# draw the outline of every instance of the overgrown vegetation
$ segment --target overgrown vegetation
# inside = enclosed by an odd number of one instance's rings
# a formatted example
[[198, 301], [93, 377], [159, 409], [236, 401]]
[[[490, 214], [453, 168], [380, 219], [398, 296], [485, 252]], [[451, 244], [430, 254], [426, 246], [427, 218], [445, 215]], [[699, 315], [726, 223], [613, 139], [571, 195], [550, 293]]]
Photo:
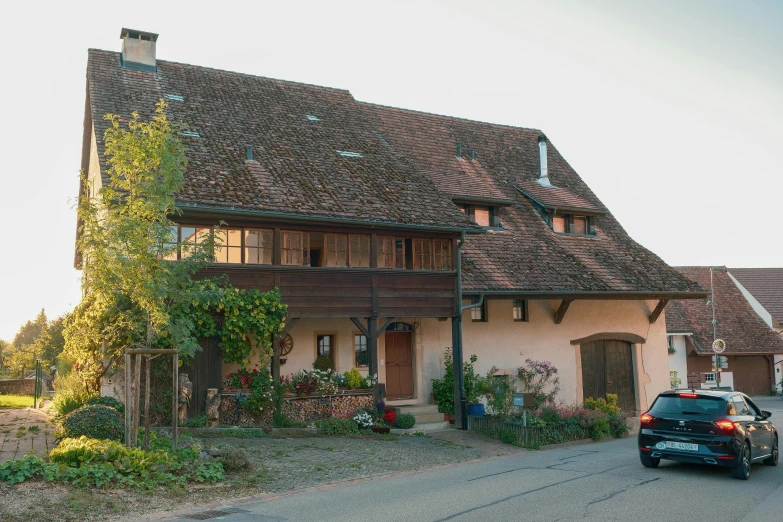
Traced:
[[111, 407], [97, 404], [82, 407], [66, 415], [62, 422], [63, 431], [66, 437], [73, 438], [84, 436], [97, 439], [107, 439], [119, 441], [124, 440], [124, 423], [120, 417], [118, 411]]
[[350, 419], [327, 418], [318, 422], [317, 425], [325, 435], [351, 435], [361, 433], [358, 424], [354, 420]]
[[55, 394], [52, 402], [56, 415], [63, 416], [85, 405], [89, 400], [97, 398], [97, 393], [88, 391], [79, 373], [75, 371], [64, 374], [57, 374], [54, 380]]
[[214, 482], [223, 479], [223, 465], [219, 462], [205, 462], [199, 459], [200, 446], [192, 446], [173, 453], [158, 449], [147, 451], [137, 448], [127, 448], [118, 442], [81, 437], [64, 439], [49, 455], [49, 461], [30, 455], [0, 464], [0, 479], [10, 484], [16, 484], [35, 478], [68, 484], [101, 488], [106, 487], [129, 487], [141, 489], [151, 489], [161, 486], [184, 485], [188, 482]]

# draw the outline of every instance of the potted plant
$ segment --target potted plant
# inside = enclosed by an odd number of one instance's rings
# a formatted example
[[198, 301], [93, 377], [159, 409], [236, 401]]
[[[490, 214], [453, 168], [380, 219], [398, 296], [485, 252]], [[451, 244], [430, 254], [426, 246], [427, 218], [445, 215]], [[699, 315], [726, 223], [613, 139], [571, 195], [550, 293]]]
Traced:
[[470, 359], [464, 363], [463, 368], [465, 395], [467, 405], [467, 415], [474, 416], [483, 416], [485, 413], [485, 405], [479, 401], [487, 394], [487, 386], [486, 379], [475, 372], [474, 364], [477, 360], [477, 355], [471, 355]]
[[453, 364], [451, 349], [447, 348], [444, 355], [445, 374], [441, 379], [432, 379], [433, 392], [434, 400], [438, 407], [438, 411], [444, 414], [444, 419], [453, 423], [453, 419], [449, 418], [454, 414], [454, 387]]

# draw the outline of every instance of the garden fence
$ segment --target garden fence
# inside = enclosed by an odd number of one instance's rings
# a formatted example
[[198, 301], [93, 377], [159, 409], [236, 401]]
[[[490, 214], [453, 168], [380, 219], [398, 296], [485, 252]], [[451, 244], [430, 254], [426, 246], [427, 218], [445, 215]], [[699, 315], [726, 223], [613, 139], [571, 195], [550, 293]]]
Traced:
[[552, 425], [531, 427], [490, 417], [478, 417], [468, 416], [468, 429], [482, 435], [498, 439], [507, 444], [512, 444], [528, 448], [537, 448], [543, 445], [574, 441], [589, 438], [588, 430], [570, 425]]

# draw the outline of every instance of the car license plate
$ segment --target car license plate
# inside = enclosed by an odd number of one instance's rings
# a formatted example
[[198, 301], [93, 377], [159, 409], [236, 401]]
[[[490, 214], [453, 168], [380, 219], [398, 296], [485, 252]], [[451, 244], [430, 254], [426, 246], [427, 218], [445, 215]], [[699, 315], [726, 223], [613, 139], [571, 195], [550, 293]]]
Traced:
[[664, 442], [659, 442], [656, 446], [657, 449], [673, 449], [691, 451], [698, 451], [699, 445], [697, 444], [676, 442], [672, 441], [666, 441]]

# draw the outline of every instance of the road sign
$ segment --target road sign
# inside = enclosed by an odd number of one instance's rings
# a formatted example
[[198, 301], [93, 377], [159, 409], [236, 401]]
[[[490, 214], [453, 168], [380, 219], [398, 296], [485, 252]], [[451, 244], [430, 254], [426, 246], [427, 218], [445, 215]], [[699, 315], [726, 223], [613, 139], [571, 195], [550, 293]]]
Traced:
[[713, 369], [722, 368], [728, 368], [727, 356], [713, 355], [712, 358], [712, 365]]

